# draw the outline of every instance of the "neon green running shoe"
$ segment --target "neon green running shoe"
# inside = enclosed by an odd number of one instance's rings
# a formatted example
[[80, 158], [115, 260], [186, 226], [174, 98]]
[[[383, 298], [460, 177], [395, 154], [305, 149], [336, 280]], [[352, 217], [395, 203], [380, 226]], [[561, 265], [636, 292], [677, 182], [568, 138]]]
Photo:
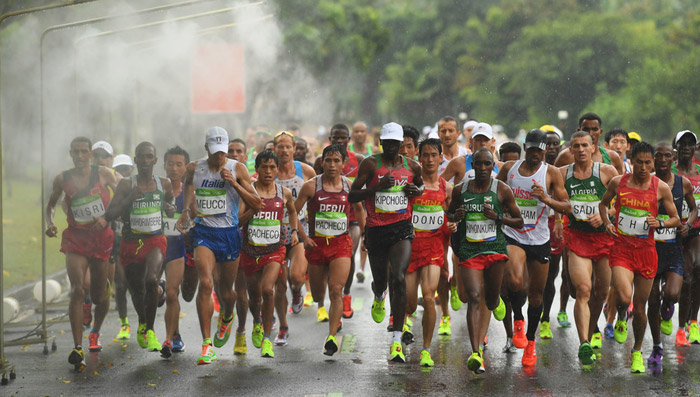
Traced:
[[147, 349], [150, 351], [160, 351], [162, 348], [161, 344], [159, 343], [154, 331], [151, 329], [146, 332]]
[[202, 346], [202, 354], [198, 360], [197, 365], [207, 365], [212, 363], [212, 362], [217, 360], [217, 357], [212, 345], [209, 344], [205, 344], [207, 345]]
[[439, 335], [451, 335], [451, 317], [449, 316], [442, 316], [441, 318], [439, 327], [438, 332]]
[[499, 296], [499, 305], [493, 310], [493, 314], [494, 318], [498, 321], [502, 321], [505, 317], [506, 313], [506, 306], [503, 300]]
[[251, 338], [253, 345], [257, 348], [261, 348], [262, 343], [263, 339], [263, 329], [262, 324], [254, 324], [253, 332], [252, 333]]
[[409, 328], [413, 326], [413, 321], [412, 319], [415, 315], [415, 311], [413, 314], [407, 315], [405, 320], [405, 324], [409, 326]]
[[433, 367], [434, 365], [434, 361], [432, 360], [430, 352], [426, 350], [422, 350], [420, 354], [420, 366], [423, 367]]
[[700, 344], [700, 329], [698, 325], [697, 321], [691, 321], [691, 322], [688, 328], [688, 341], [692, 344]]
[[614, 337], [617, 342], [621, 344], [625, 343], [625, 342], [627, 338], [628, 331], [627, 330], [627, 323], [626, 321], [618, 320], [615, 325], [614, 332]]
[[393, 342], [390, 348], [390, 353], [389, 360], [394, 362], [405, 363], [406, 361], [405, 355], [404, 355], [401, 343], [399, 342]]
[[232, 314], [230, 321], [223, 321], [223, 313], [220, 313], [217, 326], [217, 331], [214, 336], [213, 343], [215, 347], [220, 348], [224, 346], [229, 339], [232, 328], [233, 320], [235, 316]]
[[245, 337], [245, 333], [237, 333], [236, 336], [234, 348], [234, 355], [245, 355], [247, 352], [247, 346]]
[[553, 335], [550, 327], [550, 323], [547, 321], [542, 321], [540, 324], [540, 338], [543, 339], [552, 339]]
[[129, 340], [130, 338], [130, 325], [127, 323], [121, 325], [120, 330], [117, 336], [118, 341], [119, 340]]
[[583, 365], [589, 365], [593, 364], [594, 360], [593, 358], [594, 354], [593, 349], [590, 343], [585, 342], [580, 345], [578, 352], [578, 356], [580, 360]]
[[454, 286], [450, 286], [450, 304], [453, 311], [457, 311], [461, 308], [463, 303], [460, 299], [457, 286], [456, 285]]
[[672, 319], [668, 320], [664, 320], [662, 319], [660, 323], [660, 329], [663, 334], [667, 335], [671, 335], [673, 331], [673, 323]]
[[329, 335], [326, 340], [324, 346], [323, 354], [329, 356], [333, 356], [338, 350], [338, 345], [336, 337], [332, 335]]
[[601, 349], [602, 347], [602, 335], [600, 332], [596, 332], [592, 334], [592, 337], [590, 342], [590, 346], [594, 349]]
[[634, 373], [645, 373], [645, 368], [643, 359], [641, 351], [633, 351], [632, 353], [631, 372]]
[[385, 298], [380, 300], [376, 300], [376, 297], [373, 301], [373, 302], [371, 310], [371, 314], [373, 319], [376, 323], [381, 323], [383, 320], [385, 316], [385, 305], [384, 307]]
[[467, 366], [469, 370], [476, 374], [477, 374], [484, 373], [479, 369], [483, 367], [483, 359], [478, 352], [473, 352], [472, 354], [467, 361]]
[[147, 348], [148, 344], [146, 338], [146, 324], [144, 323], [140, 323], [137, 330], [137, 341], [138, 345], [142, 348]]
[[268, 339], [264, 339], [262, 342], [261, 347], [262, 345], [261, 352], [261, 357], [270, 358], [274, 358], [273, 346], [272, 342]]
[[567, 313], [562, 311], [558, 313], [557, 318], [558, 323], [560, 327], [567, 328], [571, 326], [571, 323], [569, 322]]

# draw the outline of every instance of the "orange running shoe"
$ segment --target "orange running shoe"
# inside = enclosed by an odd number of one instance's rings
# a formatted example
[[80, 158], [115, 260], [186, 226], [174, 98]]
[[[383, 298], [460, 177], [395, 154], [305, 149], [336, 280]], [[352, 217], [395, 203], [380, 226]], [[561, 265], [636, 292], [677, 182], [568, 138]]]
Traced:
[[523, 367], [535, 367], [537, 360], [535, 349], [535, 341], [528, 341], [524, 351], [522, 358], [522, 363]]
[[354, 311], [351, 304], [351, 295], [344, 295], [342, 296], [343, 308], [342, 317], [348, 319], [353, 317]]
[[525, 331], [525, 320], [515, 320], [513, 328], [513, 336], [512, 338], [514, 346], [521, 349], [525, 348], [528, 344]]
[[687, 338], [685, 332], [683, 328], [679, 328], [677, 331], [675, 341], [676, 346], [690, 346], [690, 343]]

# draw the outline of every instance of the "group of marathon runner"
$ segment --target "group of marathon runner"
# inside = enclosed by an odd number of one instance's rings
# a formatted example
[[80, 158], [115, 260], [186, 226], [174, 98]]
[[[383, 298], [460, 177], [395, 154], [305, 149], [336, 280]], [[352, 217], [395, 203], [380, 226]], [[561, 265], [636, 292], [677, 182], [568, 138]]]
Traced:
[[[578, 357], [584, 367], [595, 362], [603, 337], [625, 343], [631, 316], [634, 339], [630, 371], [646, 372], [641, 348], [648, 321], [654, 344], [646, 365], [660, 365], [664, 353], [660, 334], [672, 335], [675, 305], [679, 303], [675, 345], [700, 344], [697, 316], [700, 305], [700, 224], [696, 202], [700, 197], [700, 168], [695, 157], [697, 136], [689, 130], [678, 132], [671, 143], [646, 144], [637, 133], [614, 129], [604, 135], [600, 116], [586, 112], [568, 143], [549, 124], [527, 132], [524, 143], [506, 142], [496, 151], [492, 126], [470, 119], [461, 131], [456, 120], [446, 115], [437, 124], [436, 133], [422, 139], [417, 129], [391, 122], [380, 127], [380, 148], [369, 143], [366, 123], [334, 124], [323, 152], [312, 164], [303, 159], [309, 145], [287, 130], [277, 133], [268, 148], [257, 153], [241, 139], [230, 140], [227, 130], [214, 126], [205, 132], [206, 157], [194, 161], [177, 145], [162, 155], [166, 179], [155, 175], [160, 154], [150, 141], [137, 144], [133, 157], [114, 154], [111, 144], [78, 136], [69, 145], [74, 167], [56, 176], [46, 210], [48, 237], [56, 237], [55, 210], [59, 204], [67, 215], [68, 227], [62, 231], [61, 246], [71, 287], [69, 314], [74, 345], [67, 360], [78, 370], [84, 369], [83, 329], [90, 326], [88, 351], [101, 351], [100, 336], [113, 288], [121, 324], [116, 339], [131, 339], [126, 297], [128, 290], [138, 319], [136, 338], [139, 346], [167, 358], [186, 349], [179, 331], [180, 295], [188, 302], [195, 298], [202, 339], [199, 366], [212, 363], [235, 329], [234, 355], [247, 354], [246, 322], [252, 318], [250, 341], [262, 357], [274, 358], [274, 347], [286, 345], [291, 334], [286, 316], [312, 304], [301, 292], [304, 287], [316, 306], [317, 321], [329, 323], [322, 354], [331, 356], [340, 350], [338, 336], [343, 320], [353, 318], [351, 291], [354, 278], [363, 283], [365, 252], [371, 268], [372, 320], [383, 323], [389, 298], [390, 361], [406, 362], [405, 346], [414, 342], [413, 321], [419, 301], [423, 305], [421, 366], [434, 366], [430, 348], [440, 312], [438, 335], [451, 335], [451, 316], [465, 304], [471, 354], [466, 358], [468, 369], [483, 374], [491, 315], [503, 325], [507, 336], [504, 354], [522, 349], [522, 366], [537, 366], [536, 339], [552, 339], [550, 313], [556, 291], [555, 281], [561, 270], [560, 305], [556, 318], [560, 327], [571, 327], [567, 312], [569, 295], [575, 300], [573, 314], [579, 340]], [[165, 304], [165, 337], [159, 340], [154, 330], [157, 308]], [[212, 316], [217, 310], [219, 319], [212, 335]], [[606, 326], [598, 328], [602, 313]], [[463, 133], [467, 145], [458, 143]]]

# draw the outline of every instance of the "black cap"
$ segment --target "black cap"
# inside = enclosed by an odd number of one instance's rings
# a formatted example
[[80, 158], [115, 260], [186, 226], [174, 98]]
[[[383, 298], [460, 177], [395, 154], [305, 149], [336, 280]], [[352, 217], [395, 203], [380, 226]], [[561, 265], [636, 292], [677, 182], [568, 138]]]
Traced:
[[546, 132], [540, 129], [531, 129], [527, 134], [525, 140], [525, 149], [528, 149], [532, 147], [536, 147], [542, 150], [546, 150]]

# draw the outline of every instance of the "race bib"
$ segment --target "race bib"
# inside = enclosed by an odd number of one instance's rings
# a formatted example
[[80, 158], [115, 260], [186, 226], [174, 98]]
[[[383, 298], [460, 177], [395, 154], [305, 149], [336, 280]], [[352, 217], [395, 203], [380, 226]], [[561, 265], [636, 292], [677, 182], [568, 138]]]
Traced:
[[466, 240], [470, 242], [477, 242], [494, 241], [497, 236], [497, 228], [496, 221], [489, 219], [482, 213], [467, 213], [465, 217], [466, 233]]
[[649, 211], [634, 209], [628, 207], [622, 206], [618, 218], [618, 230], [622, 235], [633, 236], [640, 238], [648, 238], [649, 230], [649, 226], [646, 220], [650, 213]]
[[99, 194], [94, 194], [96, 195], [87, 196], [74, 199], [71, 204], [71, 210], [74, 220], [79, 224], [88, 224], [93, 222], [95, 217], [99, 217], [104, 216], [106, 210]]
[[[306, 218], [306, 203], [303, 208], [299, 211], [297, 215], [300, 222], [303, 222]], [[282, 223], [286, 225], [289, 225], [289, 214], [286, 208], [286, 206], [283, 215]]]
[[201, 189], [196, 189], [195, 194], [197, 213], [198, 216], [202, 217], [222, 215], [227, 213], [227, 208], [226, 189], [209, 189], [199, 188]]
[[[677, 228], [674, 227], [670, 228], [656, 228], [654, 232], [654, 237], [655, 241], [667, 243], [672, 243], [676, 241], [676, 236]], [[659, 220], [667, 221], [671, 216], [659, 214], [658, 217]]]
[[175, 213], [173, 218], [169, 218], [164, 214], [162, 215], [163, 223], [163, 234], [166, 236], [179, 236], [182, 234], [176, 229], [176, 224], [181, 215], [180, 213]]
[[375, 197], [375, 208], [377, 213], [402, 213], [406, 212], [408, 205], [408, 197], [403, 192], [404, 186], [398, 185], [390, 188], [391, 189], [376, 192]]
[[422, 231], [435, 232], [444, 224], [444, 211], [442, 206], [436, 205], [422, 205], [414, 204], [413, 209], [412, 221], [415, 231], [419, 232]]
[[250, 220], [248, 227], [248, 240], [251, 245], [256, 246], [269, 246], [280, 242], [281, 234], [280, 221], [276, 219], [258, 219], [254, 218]]
[[570, 201], [572, 208], [572, 214], [576, 220], [588, 222], [588, 216], [599, 213], [599, 206], [600, 201], [597, 195], [592, 195], [583, 194], [579, 195], [571, 196]]
[[119, 219], [115, 220], [114, 221], [114, 232], [116, 235], [121, 237], [122, 236], [123, 222]]
[[162, 229], [162, 221], [161, 206], [146, 206], [148, 207], [132, 208], [130, 212], [130, 225], [132, 233], [152, 234], [158, 232]]
[[684, 199], [682, 202], [681, 221], [685, 223], [687, 220], [689, 216], [689, 208], [686, 201]]
[[347, 218], [345, 212], [316, 212], [314, 227], [316, 237], [335, 237], [343, 234], [347, 232]]
[[524, 227], [530, 227], [535, 226], [537, 219], [537, 201], [519, 198], [516, 198], [516, 203], [519, 208], [524, 221]]

